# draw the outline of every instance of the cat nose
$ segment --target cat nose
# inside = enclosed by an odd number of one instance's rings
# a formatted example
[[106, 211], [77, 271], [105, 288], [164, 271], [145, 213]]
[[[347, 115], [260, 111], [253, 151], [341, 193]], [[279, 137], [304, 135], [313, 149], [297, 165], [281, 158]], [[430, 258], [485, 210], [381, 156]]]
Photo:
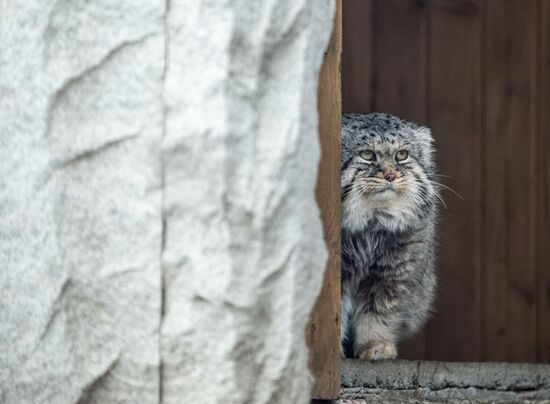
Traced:
[[392, 172], [385, 174], [385, 179], [390, 182], [393, 182], [396, 177], [396, 175]]

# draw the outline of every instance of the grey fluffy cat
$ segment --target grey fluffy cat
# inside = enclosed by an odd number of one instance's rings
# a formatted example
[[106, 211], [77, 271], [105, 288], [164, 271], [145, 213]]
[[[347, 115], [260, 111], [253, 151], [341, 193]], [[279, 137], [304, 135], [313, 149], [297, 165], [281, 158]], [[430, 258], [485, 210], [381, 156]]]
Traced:
[[415, 332], [427, 317], [433, 298], [436, 281], [434, 271], [435, 228], [438, 191], [435, 181], [435, 173], [433, 141], [430, 130], [388, 114], [344, 114], [342, 121], [341, 191], [342, 203], [342, 257], [341, 261], [342, 279], [342, 353], [347, 356], [370, 360], [391, 359], [397, 356], [396, 343], [402, 338]]

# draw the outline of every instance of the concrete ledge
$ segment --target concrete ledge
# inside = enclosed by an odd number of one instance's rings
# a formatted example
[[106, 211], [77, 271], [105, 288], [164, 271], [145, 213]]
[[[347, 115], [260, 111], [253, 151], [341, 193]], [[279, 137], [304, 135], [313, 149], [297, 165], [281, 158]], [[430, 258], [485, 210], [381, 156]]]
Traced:
[[524, 402], [550, 402], [550, 365], [538, 364], [483, 363], [460, 363], [409, 361], [392, 361], [373, 363], [354, 360], [347, 360], [342, 362], [342, 403], [383, 402]]

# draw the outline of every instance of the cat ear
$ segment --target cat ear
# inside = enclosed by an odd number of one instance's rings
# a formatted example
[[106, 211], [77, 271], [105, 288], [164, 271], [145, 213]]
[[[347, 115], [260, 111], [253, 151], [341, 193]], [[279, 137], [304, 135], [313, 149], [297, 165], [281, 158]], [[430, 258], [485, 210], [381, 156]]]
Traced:
[[418, 127], [415, 132], [418, 138], [423, 141], [431, 144], [435, 142], [432, 136], [431, 131], [429, 128], [425, 127]]

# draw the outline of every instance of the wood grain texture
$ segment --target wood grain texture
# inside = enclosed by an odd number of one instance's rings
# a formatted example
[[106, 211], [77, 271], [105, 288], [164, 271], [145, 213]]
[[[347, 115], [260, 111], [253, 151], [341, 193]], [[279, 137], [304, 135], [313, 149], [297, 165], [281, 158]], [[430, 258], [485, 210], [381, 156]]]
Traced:
[[487, 360], [498, 360], [516, 362], [536, 360], [536, 303], [535, 267], [536, 223], [535, 219], [536, 177], [535, 167], [536, 157], [536, 130], [537, 26], [538, 0], [487, 0], [485, 49], [486, 131], [484, 138], [483, 175], [484, 237], [483, 242], [485, 274], [484, 306], [486, 329], [484, 350]]
[[374, 5], [374, 52], [375, 74], [373, 90], [375, 98], [373, 104], [373, 111], [389, 112], [410, 120], [423, 124], [427, 123], [427, 115], [426, 111], [427, 95], [426, 81], [427, 75], [427, 9], [425, 1], [411, 0], [375, 0]]
[[340, 223], [340, 132], [341, 110], [341, 88], [340, 73], [342, 26], [342, 7], [341, 0], [337, 0], [333, 31], [320, 73], [318, 93], [319, 129], [322, 154], [319, 169], [316, 195], [324, 228], [325, 241], [329, 254], [322, 289], [312, 313], [306, 335], [307, 342], [310, 348], [309, 367], [315, 379], [312, 398], [317, 399], [337, 399], [340, 392]]
[[430, 22], [432, 35], [430, 37], [429, 86], [431, 90], [429, 100], [430, 125], [436, 142], [438, 171], [446, 177], [440, 177], [438, 181], [454, 189], [462, 198], [444, 188], [441, 192], [448, 207], [440, 206], [438, 275], [439, 281], [436, 309], [428, 328], [428, 358], [449, 361], [477, 361], [481, 356], [481, 330], [482, 326], [480, 301], [481, 275], [480, 251], [481, 237], [481, 144], [482, 127], [481, 100], [481, 51], [482, 13], [481, 0], [438, 0], [430, 4]]
[[539, 152], [537, 160], [538, 165], [537, 170], [538, 197], [537, 214], [538, 232], [537, 243], [538, 256], [539, 312], [538, 320], [539, 328], [538, 332], [539, 342], [538, 361], [550, 363], [550, 160], [547, 155], [550, 150], [550, 1], [540, 1], [539, 23], [541, 27], [539, 31], [539, 63], [540, 67], [539, 72], [539, 114], [538, 141], [537, 148]]
[[373, 89], [374, 70], [373, 47], [373, 2], [361, 0], [343, 0], [342, 76], [347, 78], [342, 83], [342, 111], [369, 112], [373, 109], [372, 103], [374, 98]]

